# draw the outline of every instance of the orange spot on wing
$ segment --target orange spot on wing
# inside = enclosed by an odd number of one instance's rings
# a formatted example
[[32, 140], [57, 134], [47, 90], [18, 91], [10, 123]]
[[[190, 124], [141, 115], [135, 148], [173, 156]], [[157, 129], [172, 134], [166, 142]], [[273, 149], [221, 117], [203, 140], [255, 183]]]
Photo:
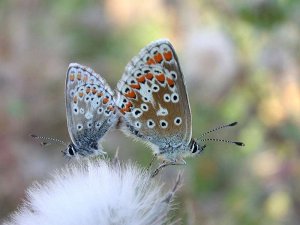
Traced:
[[167, 82], [170, 87], [174, 87], [175, 83], [173, 80], [167, 77], [166, 80], [167, 78]]
[[81, 72], [78, 72], [77, 76], [77, 80], [81, 80]]
[[102, 104], [106, 104], [109, 100], [108, 98], [104, 98], [102, 102], [104, 103]]
[[124, 109], [119, 109], [119, 110], [124, 116], [125, 112]]
[[170, 61], [171, 60], [173, 56], [171, 51], [170, 51], [163, 53], [164, 57], [167, 61]]
[[136, 89], [140, 89], [141, 88], [139, 84], [131, 84], [130, 87]]
[[83, 97], [84, 94], [81, 92], [79, 92], [79, 97]]
[[86, 94], [88, 94], [90, 92], [90, 88], [88, 88], [90, 87], [86, 88]]
[[156, 64], [155, 60], [153, 58], [149, 58], [147, 62], [148, 65], [155, 64]]
[[138, 76], [137, 81], [140, 83], [144, 83], [145, 81], [145, 76], [144, 75], [139, 77]]
[[129, 101], [126, 105], [126, 106], [131, 107], [134, 105], [130, 102]]
[[145, 75], [148, 80], [152, 80], [153, 78], [153, 74], [152, 73], [148, 73]]
[[102, 92], [98, 92], [97, 95], [99, 97], [103, 96], [103, 93]]
[[110, 111], [114, 111], [115, 110], [114, 106], [110, 105], [106, 108]]
[[97, 92], [96, 88], [94, 87], [93, 86], [92, 93], [92, 94], [96, 94]]
[[163, 59], [162, 55], [159, 53], [157, 53], [154, 57], [154, 58], [156, 62], [156, 63], [160, 63]]
[[88, 79], [88, 76], [86, 74], [83, 79], [84, 82], [86, 83]]
[[73, 81], [74, 81], [75, 77], [76, 76], [72, 73], [71, 75], [70, 73], [70, 80]]
[[124, 111], [130, 112], [131, 110], [132, 105], [133, 106], [131, 102], [128, 102], [124, 108]]
[[136, 98], [136, 95], [134, 91], [133, 90], [129, 91], [129, 92], [125, 94], [125, 97], [134, 98]]
[[131, 112], [132, 103], [130, 102], [128, 102], [122, 110], [125, 112]]
[[76, 105], [77, 102], [77, 96], [74, 96], [73, 101]]
[[165, 80], [165, 75], [163, 74], [159, 74], [161, 75], [157, 75], [156, 78], [160, 83], [163, 83]]

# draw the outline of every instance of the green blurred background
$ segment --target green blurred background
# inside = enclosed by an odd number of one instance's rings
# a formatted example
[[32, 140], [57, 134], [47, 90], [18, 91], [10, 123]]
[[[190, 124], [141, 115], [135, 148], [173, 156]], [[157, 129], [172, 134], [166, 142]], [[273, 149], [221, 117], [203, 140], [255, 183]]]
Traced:
[[[184, 181], [176, 202], [176, 217], [182, 217], [182, 224], [300, 224], [300, 50], [300, 3], [296, 0], [257, 0], [253, 1], [217, 0], [163, 0], [144, 1], [132, 0], [75, 1], [1, 0], [0, 5], [0, 202], [0, 220], [8, 216], [21, 202], [27, 187], [35, 181], [42, 181], [49, 178], [49, 174], [66, 163], [60, 152], [64, 147], [57, 146], [44, 150], [27, 136], [31, 133], [68, 140], [64, 101], [64, 86], [66, 70], [70, 62], [77, 62], [91, 67], [105, 78], [113, 88], [118, 82], [127, 63], [140, 49], [153, 40], [165, 37], [171, 40], [177, 51], [186, 80], [193, 116], [193, 136], [197, 137], [210, 128], [227, 122], [239, 121], [239, 126], [214, 133], [218, 137], [243, 141], [247, 144], [244, 148], [218, 143], [210, 143], [201, 156], [187, 160], [188, 166], [168, 168], [162, 172], [161, 179], [168, 187], [174, 183], [177, 172], [184, 169]], [[105, 149], [111, 156], [120, 145], [120, 158], [125, 161], [131, 159], [147, 166], [151, 158], [151, 151], [142, 144], [133, 141], [118, 131], [112, 131], [107, 136], [104, 143]]]

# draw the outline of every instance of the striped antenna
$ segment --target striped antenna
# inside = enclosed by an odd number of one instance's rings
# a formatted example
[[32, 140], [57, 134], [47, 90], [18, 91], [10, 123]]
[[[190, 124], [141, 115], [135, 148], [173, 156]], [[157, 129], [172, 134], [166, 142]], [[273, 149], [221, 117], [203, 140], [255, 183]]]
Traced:
[[233, 144], [235, 144], [239, 146], [245, 146], [245, 144], [241, 142], [227, 140], [221, 139], [212, 138], [208, 138], [206, 139], [201, 139], [198, 141], [204, 141], [202, 142], [207, 141], [223, 142]]
[[200, 137], [206, 136], [208, 134], [227, 127], [232, 127], [236, 125], [237, 125], [238, 122], [234, 122], [226, 125], [224, 125], [220, 126], [213, 129], [202, 134]]
[[[223, 142], [233, 144], [240, 146], [245, 146], [245, 144], [241, 142], [227, 140], [221, 139], [211, 138], [207, 138], [205, 139], [197, 139], [197, 141], [203, 141], [201, 142], [208, 141]], [[208, 134], [224, 128], [236, 126], [238, 122], [235, 122], [225, 125], [220, 126], [206, 132], [201, 135], [200, 138]]]
[[30, 134], [31, 137], [35, 139], [40, 141], [41, 140], [43, 141], [39, 143], [42, 145], [40, 146], [46, 147], [54, 143], [59, 144], [61, 144], [67, 146], [68, 144], [61, 140], [54, 138], [39, 136], [32, 134]]

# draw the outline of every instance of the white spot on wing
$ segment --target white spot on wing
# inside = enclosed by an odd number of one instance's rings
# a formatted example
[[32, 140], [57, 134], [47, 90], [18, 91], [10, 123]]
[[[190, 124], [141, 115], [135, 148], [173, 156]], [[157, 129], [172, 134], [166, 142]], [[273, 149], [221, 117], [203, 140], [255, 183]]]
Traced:
[[150, 129], [151, 128], [155, 127], [155, 123], [152, 119], [148, 119], [147, 121], [147, 125]]
[[168, 122], [165, 120], [160, 120], [160, 126], [164, 129], [168, 127]]
[[164, 109], [159, 103], [159, 109], [156, 114], [158, 116], [164, 116], [168, 115], [168, 111], [165, 107]]
[[77, 129], [78, 131], [82, 130], [83, 126], [81, 123], [78, 123], [77, 125]]
[[134, 118], [138, 118], [142, 115], [143, 111], [140, 109], [139, 108], [135, 108], [132, 112], [132, 116], [133, 114]]
[[147, 99], [149, 100], [147, 102], [151, 101], [151, 102], [153, 101], [153, 97], [152, 92], [153, 92], [151, 88], [146, 84], [144, 84], [140, 83], [141, 88], [140, 88], [139, 92], [141, 95], [142, 96]]
[[149, 107], [146, 105], [148, 104], [142, 103], [141, 106], [140, 106], [143, 111], [148, 111]]
[[182, 123], [182, 121], [181, 117], [176, 117], [174, 120], [174, 124], [178, 126]]
[[135, 127], [139, 129], [139, 127], [140, 129], [142, 124], [138, 121], [135, 122]]
[[88, 111], [88, 112], [85, 113], [85, 118], [89, 120], [93, 118], [93, 114]]
[[166, 102], [170, 102], [170, 98], [171, 100], [170, 94], [166, 93], [165, 95], [164, 93], [164, 101]]

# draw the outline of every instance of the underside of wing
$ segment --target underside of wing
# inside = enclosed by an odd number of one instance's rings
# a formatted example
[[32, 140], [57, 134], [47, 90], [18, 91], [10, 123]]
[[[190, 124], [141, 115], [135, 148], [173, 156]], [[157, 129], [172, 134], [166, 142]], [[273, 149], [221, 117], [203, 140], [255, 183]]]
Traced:
[[175, 51], [169, 41], [164, 40], [154, 42], [142, 49], [138, 56], [134, 57], [126, 67], [123, 75], [117, 87], [118, 97], [116, 102], [120, 112], [124, 115], [127, 127], [131, 133], [142, 138], [152, 138], [151, 142], [161, 147], [162, 143], [171, 142], [177, 144], [176, 142], [189, 141], [191, 137], [191, 115], [184, 80]]
[[72, 141], [75, 145], [79, 145], [82, 140], [85, 143], [98, 141], [114, 123], [116, 120], [116, 113], [114, 100], [112, 96], [113, 92], [102, 77], [89, 68], [75, 63], [71, 63], [67, 73], [65, 94], [66, 98], [66, 105], [68, 129]]

